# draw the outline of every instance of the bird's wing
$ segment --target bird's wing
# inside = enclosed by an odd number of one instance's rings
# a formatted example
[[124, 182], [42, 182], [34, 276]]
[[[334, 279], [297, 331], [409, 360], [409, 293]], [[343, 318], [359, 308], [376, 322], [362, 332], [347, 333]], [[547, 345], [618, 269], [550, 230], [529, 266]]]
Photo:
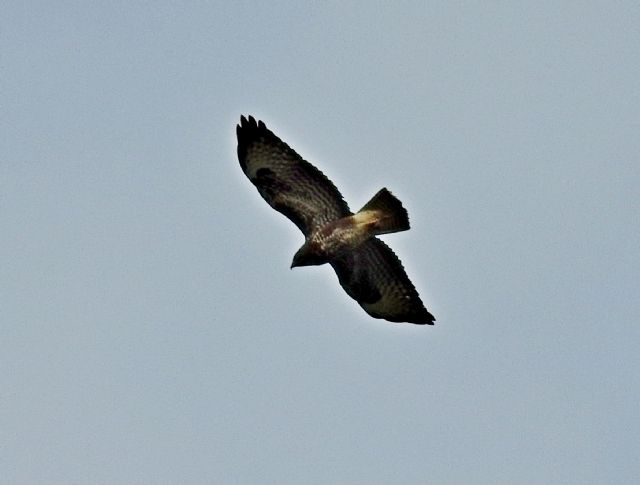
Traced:
[[353, 250], [329, 262], [336, 272], [340, 283], [349, 296], [356, 300], [367, 313], [373, 317], [385, 319], [394, 322], [406, 322], [418, 324], [433, 324], [435, 318], [424, 306], [414, 286], [408, 278], [400, 261], [391, 249], [382, 241], [374, 237], [369, 239]]
[[237, 126], [238, 156], [241, 167], [246, 175], [257, 188], [262, 197], [275, 209], [293, 221], [306, 236], [316, 228], [328, 222], [351, 214], [348, 206], [335, 186], [322, 172], [305, 160], [267, 128], [262, 121], [257, 121], [252, 117], [241, 116], [241, 123]]

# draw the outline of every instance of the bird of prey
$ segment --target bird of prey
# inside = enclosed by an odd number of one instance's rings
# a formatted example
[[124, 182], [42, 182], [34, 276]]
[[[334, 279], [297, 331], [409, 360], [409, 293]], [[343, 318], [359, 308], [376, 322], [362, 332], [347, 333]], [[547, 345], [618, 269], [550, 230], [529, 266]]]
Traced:
[[264, 122], [242, 116], [237, 129], [237, 152], [241, 168], [269, 205], [290, 219], [304, 234], [305, 242], [294, 256], [291, 267], [331, 264], [343, 289], [372, 317], [390, 321], [432, 325], [435, 319], [424, 306], [414, 286], [407, 276], [399, 259], [387, 245], [375, 236], [410, 229], [408, 215], [400, 201], [384, 187], [359, 211], [353, 214], [335, 185], [319, 170], [304, 159], [266, 127]]

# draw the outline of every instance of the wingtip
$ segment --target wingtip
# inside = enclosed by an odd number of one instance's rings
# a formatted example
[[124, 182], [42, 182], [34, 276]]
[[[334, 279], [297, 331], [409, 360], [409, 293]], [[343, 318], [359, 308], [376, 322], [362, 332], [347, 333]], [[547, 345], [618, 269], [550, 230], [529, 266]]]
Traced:
[[428, 325], [433, 326], [435, 323], [435, 317], [428, 312], [425, 318], [421, 318], [416, 321], [409, 322], [409, 323], [413, 323], [419, 325]]
[[423, 307], [422, 310], [410, 316], [405, 322], [420, 325], [429, 325], [433, 326], [436, 319], [427, 309]]
[[251, 115], [244, 116], [246, 115], [241, 114], [240, 119], [240, 123], [237, 125], [238, 129], [266, 129], [266, 125], [260, 120], [257, 120]]
[[432, 314], [427, 310], [425, 308], [425, 320], [426, 320], [425, 324], [430, 325], [434, 325], [436, 320], [436, 319], [433, 314]]

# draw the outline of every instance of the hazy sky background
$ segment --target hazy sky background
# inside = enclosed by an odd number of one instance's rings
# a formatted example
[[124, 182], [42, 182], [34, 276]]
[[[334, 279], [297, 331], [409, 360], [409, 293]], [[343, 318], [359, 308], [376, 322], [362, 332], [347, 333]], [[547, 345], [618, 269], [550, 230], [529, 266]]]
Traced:
[[[640, 7], [634, 2], [47, 2], [5, 2], [1, 19], [0, 272], [0, 482], [8, 484], [326, 484], [567, 484], [640, 483], [640, 195]], [[330, 267], [289, 269], [291, 258], [304, 239], [293, 224], [267, 206], [242, 173], [235, 152], [235, 126], [241, 114], [253, 114], [328, 175], [355, 209], [385, 185], [402, 200], [412, 219], [412, 231], [383, 237], [399, 256], [437, 322], [433, 328], [371, 320], [343, 291]]]

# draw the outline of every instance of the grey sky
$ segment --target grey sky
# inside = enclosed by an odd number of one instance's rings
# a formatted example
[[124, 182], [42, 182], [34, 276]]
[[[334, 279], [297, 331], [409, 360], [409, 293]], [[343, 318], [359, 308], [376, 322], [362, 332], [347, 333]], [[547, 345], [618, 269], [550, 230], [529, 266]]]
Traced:
[[[8, 484], [413, 483], [571, 484], [640, 482], [639, 356], [640, 187], [640, 8], [633, 2], [518, 2], [459, 4], [452, 2], [236, 2], [8, 2], [1, 18], [0, 273], [0, 474]], [[372, 320], [342, 291], [330, 267], [288, 269], [302, 236], [294, 225], [268, 207], [241, 172], [235, 153], [235, 126], [241, 114], [254, 114], [334, 181], [354, 209], [386, 185], [408, 208], [413, 229], [383, 238], [396, 251], [437, 322], [434, 328]]]

